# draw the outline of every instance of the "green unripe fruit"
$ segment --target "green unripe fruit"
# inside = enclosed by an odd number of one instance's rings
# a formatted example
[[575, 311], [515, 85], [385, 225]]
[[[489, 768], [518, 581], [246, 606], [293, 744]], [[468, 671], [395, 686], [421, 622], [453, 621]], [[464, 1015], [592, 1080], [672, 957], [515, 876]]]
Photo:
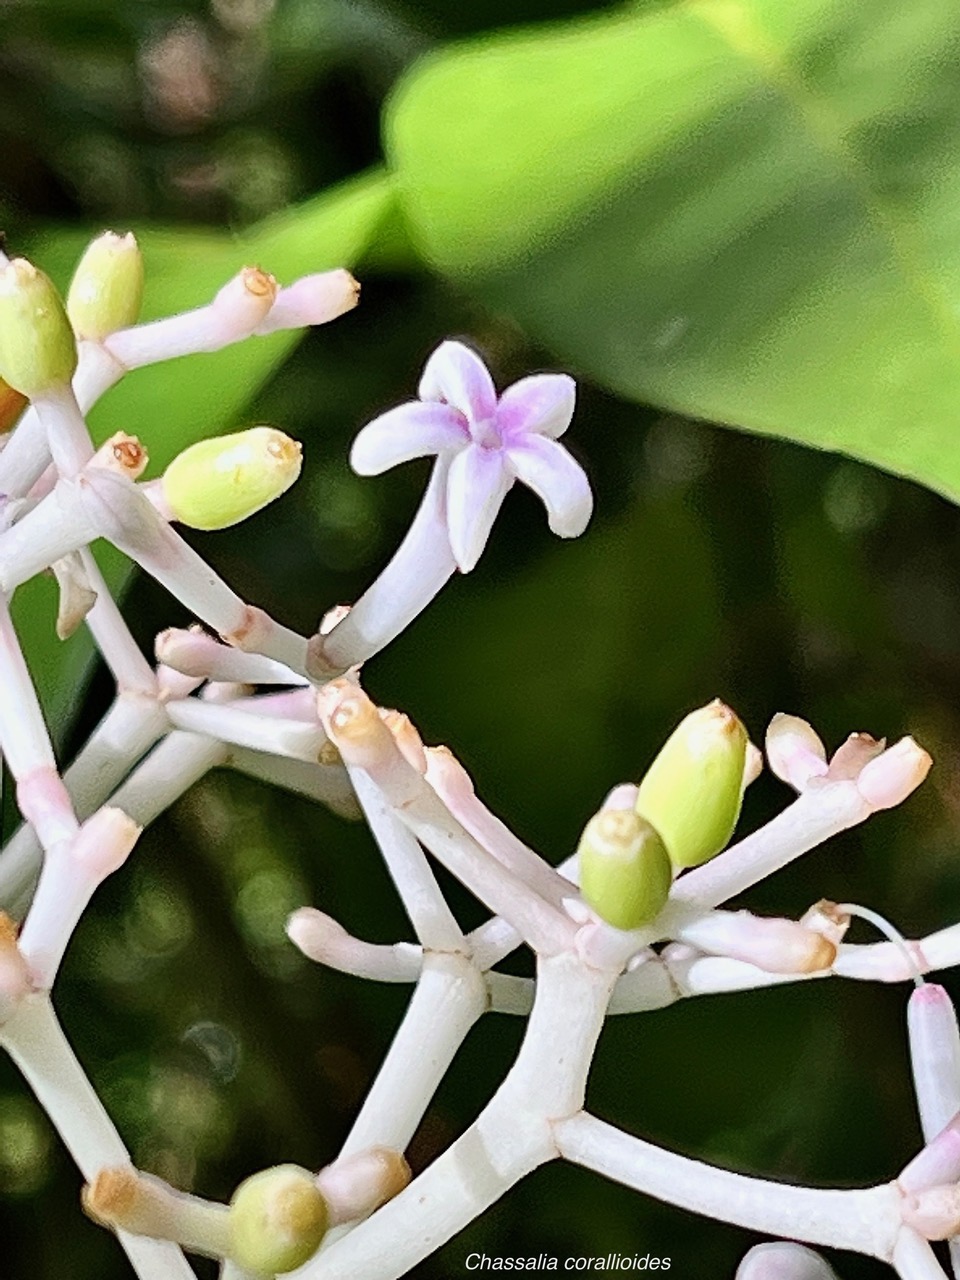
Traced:
[[696, 866], [711, 858], [728, 844], [739, 815], [748, 736], [741, 721], [730, 708], [718, 700], [689, 714], [670, 736], [639, 785], [635, 810], [659, 830], [673, 864], [678, 867]]
[[606, 922], [621, 930], [637, 928], [653, 919], [666, 902], [672, 880], [672, 865], [662, 839], [650, 823], [630, 809], [606, 809], [596, 814], [585, 827], [578, 849], [580, 887], [584, 900]]
[[77, 357], [74, 335], [57, 290], [47, 276], [24, 259], [15, 259], [0, 267], [0, 375], [11, 388], [29, 398], [34, 398], [57, 388], [69, 385], [76, 367]]
[[302, 457], [300, 444], [273, 427], [259, 426], [237, 433], [203, 440], [187, 448], [169, 465], [162, 479], [163, 494], [172, 518], [191, 527], [206, 531], [226, 528], [249, 517], [283, 494], [294, 482], [300, 473]]
[[326, 1202], [309, 1170], [293, 1165], [281, 1165], [259, 1172], [242, 1182], [231, 1199], [229, 1210], [230, 1245], [231, 1256], [242, 1268], [270, 1275], [291, 1271], [305, 1264], [317, 1250], [327, 1229], [329, 1216]]
[[144, 272], [142, 256], [134, 236], [129, 233], [123, 236], [107, 231], [90, 243], [77, 267], [67, 297], [67, 312], [77, 337], [100, 341], [115, 332], [133, 325], [139, 317], [144, 290]]

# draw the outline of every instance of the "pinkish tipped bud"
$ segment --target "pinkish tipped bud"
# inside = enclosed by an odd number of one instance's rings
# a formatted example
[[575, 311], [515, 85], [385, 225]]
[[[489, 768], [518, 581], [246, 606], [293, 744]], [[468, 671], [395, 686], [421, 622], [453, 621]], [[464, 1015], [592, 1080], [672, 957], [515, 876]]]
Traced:
[[325, 913], [311, 907], [302, 907], [293, 912], [287, 921], [286, 933], [291, 942], [308, 958], [322, 964], [327, 964], [332, 954], [339, 951], [343, 944], [350, 940], [350, 936], [340, 923]]
[[932, 757], [910, 737], [905, 737], [866, 764], [856, 779], [857, 789], [874, 811], [898, 806], [924, 781], [932, 764]]
[[700, 865], [724, 848], [732, 835], [740, 810], [746, 759], [747, 733], [736, 714], [718, 699], [686, 716], [668, 739], [640, 783], [635, 810], [658, 831], [674, 866], [682, 868]]
[[355, 307], [359, 301], [360, 285], [348, 271], [339, 269], [303, 277], [290, 286], [280, 289], [273, 306], [258, 328], [256, 333], [263, 334], [318, 325], [331, 321]]
[[115, 332], [135, 324], [139, 316], [143, 298], [144, 280], [143, 259], [133, 234], [120, 235], [107, 231], [90, 243], [77, 267], [67, 296], [67, 311], [77, 337], [98, 342]]
[[278, 288], [275, 278], [257, 267], [245, 267], [217, 293], [211, 305], [212, 310], [240, 335], [253, 332], [265, 319], [276, 301]]
[[25, 259], [20, 258], [0, 264], [0, 375], [8, 385], [24, 396], [32, 399], [70, 384], [77, 362], [75, 338], [58, 292], [48, 277]]
[[797, 1244], [785, 1242], [769, 1242], [752, 1247], [744, 1257], [736, 1273], [735, 1280], [837, 1280], [835, 1273], [822, 1257], [812, 1250]]
[[929, 1141], [941, 1131], [960, 1109], [960, 1030], [952, 1001], [946, 990], [937, 983], [924, 983], [915, 988], [908, 1003], [907, 1014], [908, 1034], [916, 1097], [924, 1138]]
[[396, 1196], [410, 1182], [411, 1170], [402, 1152], [386, 1147], [374, 1147], [337, 1161], [321, 1170], [316, 1177], [316, 1183], [328, 1205], [331, 1225], [356, 1220], [367, 1216], [380, 1206]]
[[770, 769], [775, 775], [798, 791], [804, 790], [814, 778], [823, 776], [827, 773], [826, 753], [823, 743], [810, 725], [799, 717], [778, 712], [773, 718], [767, 731], [765, 746]]

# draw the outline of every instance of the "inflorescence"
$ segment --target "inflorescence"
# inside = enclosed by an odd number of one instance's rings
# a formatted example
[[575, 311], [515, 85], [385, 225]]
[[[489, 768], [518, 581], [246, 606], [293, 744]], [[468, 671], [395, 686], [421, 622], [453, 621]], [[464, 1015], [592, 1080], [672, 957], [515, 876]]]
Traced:
[[[177, 523], [205, 531], [240, 522], [283, 494], [301, 472], [301, 446], [268, 426], [204, 440], [183, 451], [158, 479], [144, 481], [146, 444], [122, 433], [95, 448], [83, 415], [130, 369], [269, 333], [328, 322], [355, 306], [359, 288], [345, 270], [305, 277], [285, 289], [259, 268], [245, 268], [200, 309], [138, 325], [144, 268], [135, 238], [105, 233], [87, 249], [64, 305], [50, 281], [28, 261], [0, 259], [0, 669], [0, 747], [24, 822], [0, 853], [0, 1044], [16, 1062], [83, 1172], [85, 1212], [115, 1232], [140, 1280], [185, 1280], [193, 1275], [183, 1250], [222, 1259], [222, 1280], [253, 1280], [295, 1270], [306, 1280], [401, 1277], [543, 1162], [564, 1157], [670, 1203], [773, 1237], [743, 1258], [738, 1280], [827, 1280], [834, 1272], [806, 1244], [858, 1251], [888, 1262], [903, 1280], [944, 1280], [930, 1242], [960, 1236], [960, 1031], [947, 993], [921, 975], [960, 960], [960, 924], [918, 942], [845, 943], [854, 904], [817, 903], [798, 921], [724, 909], [723, 904], [833, 835], [905, 800], [926, 776], [931, 758], [909, 737], [892, 745], [855, 733], [829, 758], [813, 728], [795, 716], [775, 715], [764, 742], [767, 765], [799, 794], [772, 822], [731, 845], [744, 791], [764, 765], [736, 714], [718, 701], [686, 716], [639, 782], [616, 785], [586, 826], [576, 854], [556, 869], [518, 839], [477, 797], [471, 779], [449, 748], [425, 746], [407, 715], [375, 706], [362, 689], [361, 666], [410, 624], [454, 573], [476, 565], [506, 494], [517, 479], [542, 498], [554, 533], [577, 537], [590, 521], [593, 500], [584, 471], [559, 441], [574, 415], [575, 383], [564, 374], [534, 374], [498, 395], [486, 366], [465, 344], [445, 341], [427, 360], [416, 399], [382, 415], [357, 435], [350, 459], [360, 474], [374, 474], [413, 457], [436, 456], [422, 504], [394, 557], [357, 603], [328, 610], [313, 636], [299, 635], [238, 596], [176, 531]], [[378, 946], [353, 937], [331, 917], [308, 905], [289, 918], [288, 938], [313, 961], [359, 977], [414, 986], [407, 1012], [339, 1157], [317, 1173], [288, 1164], [252, 1174], [225, 1205], [198, 1198], [137, 1169], [63, 1034], [50, 997], [69, 939], [98, 885], [130, 857], [142, 829], [212, 768], [227, 766], [312, 798], [348, 817], [362, 811], [379, 846], [418, 941]], [[605, 1017], [656, 1009], [683, 998], [831, 976], [914, 983], [907, 1023], [924, 1146], [893, 1181], [860, 1190], [821, 1190], [743, 1176], [659, 1149], [584, 1110], [589, 1068]], [[114, 703], [72, 764], [61, 772], [7, 606], [18, 585], [49, 569], [60, 587], [59, 635], [87, 626], [117, 685]], [[525, 1016], [527, 1029], [514, 1064], [480, 1116], [413, 1181], [403, 1154], [464, 1037], [485, 1011]], [[160, 634], [153, 664], [139, 651], [89, 549], [97, 537], [110, 541], [197, 617], [197, 625]], [[440, 890], [427, 855], [446, 867], [492, 914], [486, 924], [464, 934]], [[536, 955], [535, 980], [503, 974], [496, 966], [520, 945]]]

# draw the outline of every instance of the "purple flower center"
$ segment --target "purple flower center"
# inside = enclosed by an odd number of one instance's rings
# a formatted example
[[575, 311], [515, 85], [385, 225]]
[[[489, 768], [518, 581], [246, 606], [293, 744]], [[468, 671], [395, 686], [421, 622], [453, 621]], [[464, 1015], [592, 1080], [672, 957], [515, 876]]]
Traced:
[[470, 433], [473, 443], [485, 449], [498, 449], [502, 447], [502, 439], [500, 430], [495, 416], [476, 421], [470, 422]]

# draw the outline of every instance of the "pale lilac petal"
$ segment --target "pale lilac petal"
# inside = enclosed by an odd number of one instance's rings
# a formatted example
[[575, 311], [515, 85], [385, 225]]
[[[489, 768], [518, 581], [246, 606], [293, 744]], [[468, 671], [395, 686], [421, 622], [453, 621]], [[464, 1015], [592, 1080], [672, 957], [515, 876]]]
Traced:
[[448, 405], [416, 401], [406, 403], [384, 413], [362, 428], [353, 442], [350, 457], [351, 466], [359, 475], [377, 475], [407, 460], [464, 447], [470, 440], [468, 428], [462, 414]]
[[490, 450], [472, 445], [456, 455], [451, 461], [447, 489], [447, 518], [451, 548], [461, 572], [469, 572], [479, 560], [505, 496], [513, 484], [513, 478], [505, 464], [504, 455], [498, 450]]
[[593, 499], [586, 473], [563, 446], [542, 436], [528, 436], [520, 443], [510, 446], [506, 451], [510, 468], [519, 480], [535, 492], [547, 508], [549, 525], [552, 531], [562, 537], [576, 537], [584, 531], [592, 515]]
[[572, 377], [562, 374], [539, 374], [524, 378], [508, 387], [500, 398], [497, 414], [497, 423], [505, 438], [511, 441], [521, 434], [532, 433], [555, 439], [562, 435], [570, 424], [575, 407], [576, 385]]
[[418, 390], [420, 400], [445, 402], [459, 409], [471, 422], [480, 422], [494, 418], [497, 405], [496, 391], [490, 374], [480, 357], [465, 345], [451, 340], [443, 343], [431, 354], [424, 368]]

